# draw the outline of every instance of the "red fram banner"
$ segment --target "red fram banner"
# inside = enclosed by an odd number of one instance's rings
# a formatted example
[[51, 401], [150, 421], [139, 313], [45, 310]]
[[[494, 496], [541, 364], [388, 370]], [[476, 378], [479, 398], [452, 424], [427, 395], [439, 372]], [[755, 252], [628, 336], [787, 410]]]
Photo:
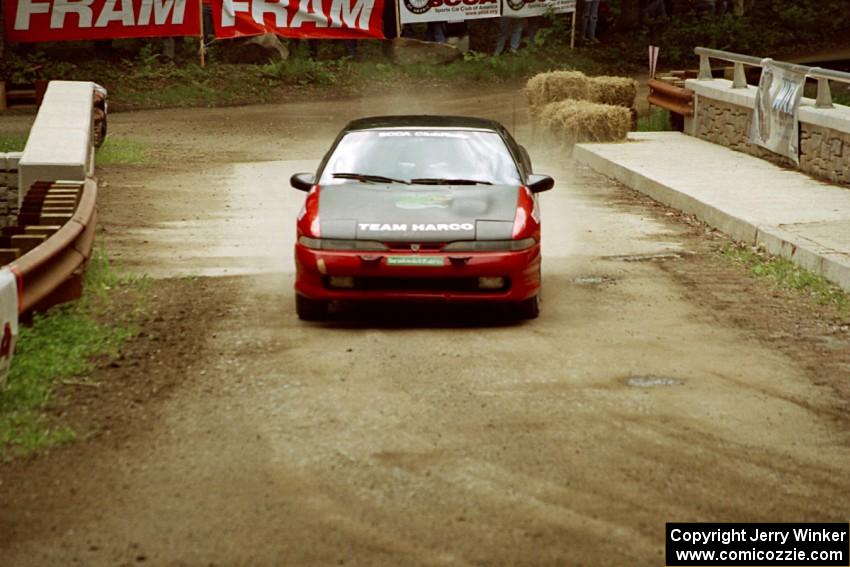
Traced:
[[5, 5], [6, 38], [14, 42], [28, 42], [109, 39], [166, 36], [198, 36], [200, 32], [200, 3], [196, 0], [2, 0]]
[[393, 0], [282, 0], [278, 1], [260, 0], [214, 0], [213, 5], [216, 38], [227, 38], [272, 33], [283, 36], [298, 38], [325, 38], [348, 39], [383, 38], [382, 17], [384, 2]]

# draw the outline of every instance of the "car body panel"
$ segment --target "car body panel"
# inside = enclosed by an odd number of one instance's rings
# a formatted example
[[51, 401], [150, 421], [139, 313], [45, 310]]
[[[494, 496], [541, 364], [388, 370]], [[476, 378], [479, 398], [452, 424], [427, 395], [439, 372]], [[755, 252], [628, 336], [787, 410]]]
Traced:
[[[522, 302], [539, 295], [541, 269], [539, 212], [536, 195], [522, 185], [532, 173], [529, 155], [498, 122], [468, 117], [392, 116], [353, 120], [338, 136], [318, 167], [314, 180], [328, 179], [325, 170], [341, 140], [350, 132], [393, 129], [402, 130], [473, 130], [499, 134], [516, 169], [517, 184], [417, 184], [401, 178], [399, 183], [370, 182], [335, 178], [331, 184], [316, 184], [310, 189], [298, 222], [298, 240], [295, 247], [296, 276], [295, 293], [311, 300], [395, 301]], [[522, 249], [490, 251], [453, 251], [452, 245], [481, 242], [514, 243], [522, 240]], [[376, 250], [316, 249], [314, 241], [376, 243]], [[498, 278], [503, 287], [485, 287], [478, 278]], [[335, 284], [344, 278], [344, 288]]]
[[[510, 239], [517, 206], [517, 186], [435, 186], [379, 185], [356, 183], [322, 186], [319, 207], [320, 230], [323, 238], [376, 240], [380, 241], [447, 242], [480, 238], [493, 239]], [[478, 236], [478, 226], [482, 226], [482, 235]]]

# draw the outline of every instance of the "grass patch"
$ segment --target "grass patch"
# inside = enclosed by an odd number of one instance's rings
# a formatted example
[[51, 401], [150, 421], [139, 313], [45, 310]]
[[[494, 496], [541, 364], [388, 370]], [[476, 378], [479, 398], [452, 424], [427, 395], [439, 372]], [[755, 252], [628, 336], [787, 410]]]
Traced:
[[721, 255], [734, 263], [745, 266], [754, 276], [769, 279], [777, 288], [798, 292], [811, 298], [821, 305], [833, 306], [842, 318], [850, 317], [850, 296], [839, 287], [828, 280], [801, 267], [789, 260], [771, 255], [761, 249], [737, 244], [726, 246], [720, 250]]
[[21, 326], [6, 390], [0, 392], [0, 459], [4, 460], [28, 454], [53, 445], [73, 441], [77, 435], [67, 426], [53, 423], [40, 411], [51, 399], [55, 387], [65, 380], [83, 381], [86, 374], [93, 370], [95, 357], [108, 359], [116, 357], [122, 344], [136, 332], [133, 322], [139, 310], [115, 312], [112, 299], [114, 290], [131, 288], [142, 290], [148, 284], [146, 279], [127, 276], [111, 266], [101, 251], [97, 251], [86, 271], [84, 296], [78, 301], [54, 308], [45, 314], [35, 315], [31, 326]]
[[0, 136], [0, 153], [19, 152], [23, 151], [27, 140], [27, 134], [4, 134]]
[[668, 131], [672, 131], [673, 129], [671, 124], [669, 111], [665, 109], [654, 108], [649, 114], [638, 118], [637, 127], [637, 131], [645, 132]]
[[101, 165], [145, 164], [147, 160], [147, 148], [145, 144], [138, 142], [126, 139], [107, 137], [106, 142], [96, 151], [96, 164]]

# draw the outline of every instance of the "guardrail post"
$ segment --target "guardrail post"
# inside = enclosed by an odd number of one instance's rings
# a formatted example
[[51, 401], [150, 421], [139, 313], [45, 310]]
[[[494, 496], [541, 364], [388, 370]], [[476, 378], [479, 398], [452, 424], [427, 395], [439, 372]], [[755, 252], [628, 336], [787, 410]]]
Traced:
[[817, 78], [818, 83], [815, 107], [818, 108], [833, 108], [831, 93], [828, 78]]
[[733, 81], [732, 88], [736, 89], [739, 88], [747, 88], [747, 83], [746, 76], [743, 63], [739, 62], [734, 62], [734, 66]]
[[700, 67], [699, 69], [698, 80], [711, 80], [713, 77], [710, 65], [709, 56], [700, 54]]

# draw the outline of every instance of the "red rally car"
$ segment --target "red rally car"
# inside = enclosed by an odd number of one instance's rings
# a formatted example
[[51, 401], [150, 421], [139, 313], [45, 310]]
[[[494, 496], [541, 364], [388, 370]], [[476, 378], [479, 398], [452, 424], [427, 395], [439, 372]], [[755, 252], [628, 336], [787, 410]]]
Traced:
[[444, 116], [385, 116], [354, 120], [343, 129], [320, 164], [316, 174], [301, 173], [291, 176], [292, 187], [308, 192], [297, 221], [295, 293], [297, 315], [306, 321], [325, 318], [330, 301], [428, 301], [495, 302], [511, 304], [519, 317], [532, 318], [538, 316], [541, 276], [539, 204], [536, 194], [554, 187], [552, 177], [533, 174], [528, 154], [499, 122], [484, 119]]

